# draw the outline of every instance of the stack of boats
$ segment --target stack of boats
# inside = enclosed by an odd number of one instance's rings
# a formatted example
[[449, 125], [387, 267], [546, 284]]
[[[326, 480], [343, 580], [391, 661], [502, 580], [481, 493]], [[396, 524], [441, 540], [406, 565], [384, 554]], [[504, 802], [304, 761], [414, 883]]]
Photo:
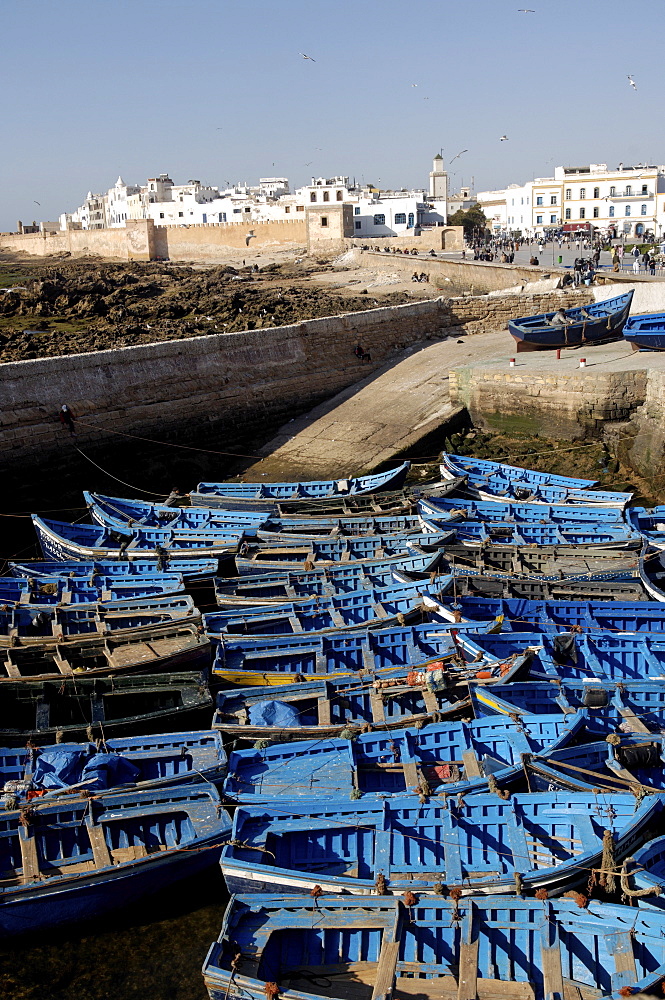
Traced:
[[0, 816], [0, 927], [7, 934], [92, 917], [218, 861], [232, 895], [218, 941], [211, 946], [202, 971], [211, 999], [288, 997], [585, 1000], [660, 990], [665, 978], [665, 591], [665, 509], [630, 506], [631, 494], [602, 490], [597, 483], [444, 454], [438, 483], [404, 488], [408, 464], [376, 476], [316, 483], [203, 483], [178, 506], [86, 494], [91, 523], [73, 525], [33, 518], [44, 560], [12, 564], [0, 583], [0, 778], [5, 807]]

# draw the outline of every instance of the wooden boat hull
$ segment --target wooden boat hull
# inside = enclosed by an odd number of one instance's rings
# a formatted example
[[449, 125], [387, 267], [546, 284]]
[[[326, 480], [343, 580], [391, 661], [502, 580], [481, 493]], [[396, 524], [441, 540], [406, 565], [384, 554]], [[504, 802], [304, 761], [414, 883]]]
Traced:
[[71, 677], [49, 681], [23, 680], [3, 682], [0, 703], [0, 745], [7, 747], [24, 747], [30, 742], [40, 747], [60, 741], [85, 741], [132, 737], [152, 733], [193, 730], [209, 723], [213, 705], [205, 674], [193, 672], [171, 673], [150, 675], [132, 675], [109, 678]]
[[[21, 827], [16, 811], [4, 814], [0, 820], [0, 837], [6, 842], [17, 827], [23, 861], [22, 873], [9, 880], [6, 872], [0, 892], [0, 930], [6, 937], [97, 918], [215, 864], [230, 826], [213, 786], [204, 782], [193, 786], [124, 793], [114, 792], [97, 796], [94, 801], [69, 798], [67, 807], [72, 815], [81, 817], [75, 835], [80, 852], [78, 864], [65, 857], [60, 865], [58, 854], [46, 865], [40, 844], [54, 839], [49, 830], [48, 819], [52, 815], [57, 835], [59, 805], [41, 804], [33, 811], [40, 816], [39, 824]], [[121, 837], [126, 826], [128, 843], [136, 846], [120, 850], [114, 839], [114, 825]], [[63, 837], [61, 851], [70, 849]], [[183, 824], [183, 835], [178, 832], [179, 821]], [[41, 871], [49, 871], [46, 879]]]
[[508, 329], [516, 343], [518, 352], [581, 346], [591, 346], [595, 343], [599, 343], [622, 339], [623, 329], [629, 315], [633, 294], [631, 290], [624, 294], [587, 306], [586, 310], [590, 318], [585, 318], [581, 313], [581, 308], [565, 310], [571, 323], [557, 327], [548, 325], [546, 320], [554, 318], [554, 312], [531, 317], [524, 317], [508, 321]]
[[[519, 874], [524, 895], [543, 889], [554, 896], [588, 883], [588, 871], [602, 866], [603, 831], [593, 826], [599, 807], [597, 795], [558, 793], [514, 793], [508, 801], [479, 792], [465, 797], [462, 803], [414, 802], [412, 796], [399, 796], [378, 804], [340, 800], [317, 803], [314, 799], [294, 805], [271, 803], [268, 809], [259, 805], [239, 807], [235, 812], [231, 844], [224, 847], [220, 863], [229, 892], [309, 893], [318, 885], [324, 892], [376, 896], [378, 875], [384, 876], [380, 894], [398, 896], [409, 890], [433, 894], [442, 884], [464, 896], [495, 895], [515, 891], [515, 874]], [[661, 818], [665, 799], [651, 794], [635, 812], [635, 799], [630, 793], [616, 793], [606, 807], [605, 828], [612, 830], [614, 859], [618, 863], [646, 840]], [[535, 827], [539, 831], [535, 840], [528, 836]]]
[[366, 495], [386, 491], [399, 490], [403, 485], [410, 467], [411, 462], [405, 462], [388, 472], [354, 478], [341, 478], [337, 480], [283, 483], [257, 483], [235, 482], [200, 483], [194, 496], [198, 499], [210, 495], [227, 499], [236, 499], [263, 502], [267, 500], [323, 500]]

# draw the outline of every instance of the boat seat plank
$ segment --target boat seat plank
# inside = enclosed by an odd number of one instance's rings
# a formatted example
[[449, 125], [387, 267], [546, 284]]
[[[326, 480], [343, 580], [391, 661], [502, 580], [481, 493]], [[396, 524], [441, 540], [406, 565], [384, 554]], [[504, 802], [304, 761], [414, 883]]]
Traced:
[[467, 913], [463, 919], [461, 928], [458, 981], [457, 1000], [476, 1000], [477, 996], [478, 962], [479, 940], [478, 931], [474, 917], [474, 906], [470, 903]]
[[113, 864], [113, 860], [105, 839], [103, 827], [91, 821], [90, 816], [86, 820], [86, 825], [96, 867], [101, 868], [109, 866]]
[[429, 713], [433, 713], [439, 711], [439, 703], [436, 694], [432, 691], [425, 687], [423, 690], [423, 698], [426, 709]]
[[372, 717], [373, 722], [379, 724], [385, 724], [386, 720], [385, 715], [385, 706], [382, 698], [379, 692], [375, 691], [370, 691], [370, 701]]
[[22, 863], [22, 876], [21, 881], [25, 884], [33, 881], [39, 877], [40, 873], [36, 842], [34, 835], [28, 832], [26, 828], [21, 827], [19, 830], [19, 841]]
[[550, 911], [541, 928], [541, 936], [540, 945], [543, 979], [543, 990], [545, 997], [563, 998], [564, 992], [560, 946], [555, 919]]
[[330, 608], [329, 613], [334, 626], [337, 628], [342, 628], [346, 627], [346, 623], [343, 617], [338, 610], [334, 608]]
[[613, 955], [615, 970], [611, 978], [613, 990], [618, 990], [624, 987], [633, 985], [639, 978], [637, 971], [633, 948], [632, 940], [628, 932], [605, 935], [605, 941], [609, 952]]
[[318, 721], [319, 725], [331, 725], [331, 704], [328, 697], [321, 697], [317, 699], [318, 717]]
[[619, 712], [627, 725], [633, 732], [640, 733], [649, 733], [650, 731], [647, 725], [629, 708], [620, 708]]
[[420, 782], [420, 778], [416, 762], [414, 761], [404, 761], [402, 764], [406, 786], [407, 789], [419, 787]]
[[603, 995], [603, 991], [595, 987], [565, 978], [563, 979], [564, 989], [564, 1000], [599, 1000]]
[[[425, 996], [429, 1000], [458, 1000], [457, 984], [453, 976], [443, 976], [436, 979], [406, 978], [398, 978], [393, 995], [394, 1000], [422, 1000]], [[477, 1000], [535, 1000], [535, 993], [529, 983], [504, 981], [478, 978], [477, 983]], [[592, 1000], [591, 996], [583, 1000]]]
[[288, 620], [291, 627], [293, 633], [301, 633], [304, 631], [301, 622], [295, 614], [293, 614], [288, 616]]
[[382, 945], [376, 972], [376, 977], [372, 994], [372, 1000], [391, 997], [392, 993], [397, 963], [399, 955], [400, 941], [396, 940], [388, 941], [384, 939]]
[[477, 756], [473, 750], [467, 750], [462, 753], [462, 759], [467, 779], [475, 777], [483, 777], [483, 773], [481, 764]]

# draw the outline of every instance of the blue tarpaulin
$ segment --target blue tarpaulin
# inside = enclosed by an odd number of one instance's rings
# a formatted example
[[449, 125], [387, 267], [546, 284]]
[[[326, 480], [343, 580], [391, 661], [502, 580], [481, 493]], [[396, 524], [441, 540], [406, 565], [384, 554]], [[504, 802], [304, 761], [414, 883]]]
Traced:
[[278, 726], [289, 727], [300, 726], [300, 720], [298, 710], [291, 705], [277, 700], [266, 700], [255, 703], [249, 707], [249, 719], [251, 724], [261, 726]]
[[42, 751], [37, 760], [33, 774], [33, 783], [39, 788], [63, 788], [76, 783], [80, 780], [84, 761], [88, 758], [88, 754], [84, 749], [54, 749]]
[[136, 782], [141, 770], [121, 755], [108, 753], [98, 753], [91, 758], [83, 769], [81, 780], [86, 782], [86, 787], [96, 789], [113, 787], [119, 785]]

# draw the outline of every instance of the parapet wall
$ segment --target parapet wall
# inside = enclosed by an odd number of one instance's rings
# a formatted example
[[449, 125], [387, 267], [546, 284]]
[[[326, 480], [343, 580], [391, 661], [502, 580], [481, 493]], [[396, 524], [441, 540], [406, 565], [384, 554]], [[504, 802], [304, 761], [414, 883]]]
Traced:
[[[315, 320], [278, 328], [192, 338], [77, 355], [9, 363], [1, 367], [0, 412], [3, 469], [16, 479], [32, 467], [47, 477], [55, 467], [60, 477], [85, 463], [75, 452], [69, 435], [58, 421], [59, 407], [66, 401], [78, 417], [76, 445], [86, 452], [118, 463], [140, 456], [144, 475], [165, 476], [165, 469], [180, 468], [189, 481], [226, 475], [234, 461], [208, 455], [205, 450], [246, 454], [252, 441], [264, 439], [281, 425], [360, 380], [415, 343], [442, 336], [502, 329], [508, 317], [522, 310], [533, 313], [589, 300], [581, 293], [556, 293], [531, 297], [435, 299]], [[166, 450], [120, 437], [125, 433], [202, 449], [198, 452]], [[361, 363], [353, 352], [358, 342], [371, 356], [371, 363]]]

